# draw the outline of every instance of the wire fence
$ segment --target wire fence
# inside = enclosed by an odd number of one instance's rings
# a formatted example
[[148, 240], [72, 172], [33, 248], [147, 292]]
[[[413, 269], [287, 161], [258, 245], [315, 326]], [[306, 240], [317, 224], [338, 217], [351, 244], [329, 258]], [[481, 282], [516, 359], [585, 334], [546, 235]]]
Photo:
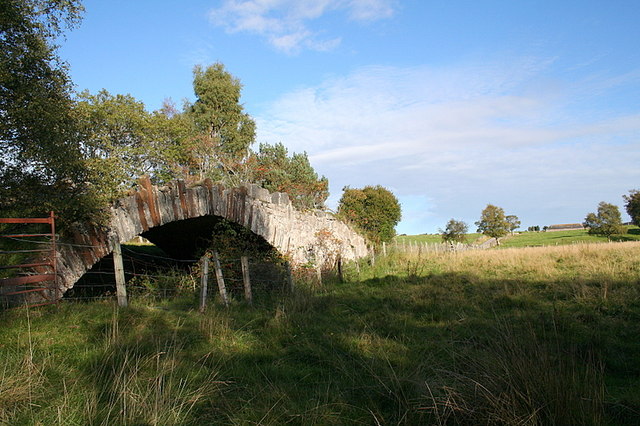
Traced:
[[[123, 272], [125, 277], [127, 297], [168, 298], [179, 296], [198, 296], [202, 291], [203, 273], [203, 262], [210, 259], [214, 252], [207, 253], [201, 259], [177, 259], [165, 255], [146, 253], [135, 247], [123, 245], [122, 250]], [[248, 275], [244, 276], [242, 270], [242, 258], [219, 257], [219, 274], [224, 281], [224, 290], [227, 298], [246, 299], [246, 285], [250, 286], [252, 295], [268, 292], [279, 292], [287, 290], [289, 279], [286, 263], [247, 257]], [[83, 276], [74, 286], [65, 293], [63, 301], [78, 301], [116, 299], [118, 293], [116, 275], [112, 254], [101, 260], [88, 271]], [[209, 290], [206, 295], [207, 300], [222, 297]], [[212, 268], [206, 272], [207, 280], [212, 280], [216, 269]]]
[[[125, 297], [166, 298], [201, 295], [203, 279], [202, 265], [205, 258], [210, 259], [214, 252], [207, 252], [201, 259], [180, 259], [166, 255], [154, 246], [126, 245], [122, 246], [121, 257], [123, 271]], [[243, 272], [242, 257], [225, 257], [215, 253], [219, 266], [207, 272], [207, 279], [215, 273], [223, 279], [227, 303], [230, 298], [247, 298], [247, 294], [251, 295], [285, 291], [290, 288], [292, 280], [290, 268], [286, 262], [246, 256], [246, 265], [247, 271]], [[83, 302], [95, 300], [112, 300], [118, 298], [117, 272], [113, 253], [104, 257], [83, 274], [79, 280], [58, 299], [62, 302]], [[53, 239], [58, 246], [92, 249], [97, 246], [60, 242], [56, 234], [54, 237], [34, 239], [30, 237], [12, 236], [3, 239], [0, 249], [0, 265], [9, 265], [23, 262], [42, 250], [34, 248], [44, 244], [51, 245]], [[4, 309], [30, 303], [28, 295], [18, 298], [5, 288], [0, 288], [0, 306]], [[215, 292], [209, 291], [205, 296], [207, 301], [217, 297]], [[30, 272], [23, 271], [12, 274], [27, 276]], [[8, 278], [7, 272], [0, 278]], [[250, 293], [245, 289], [250, 285]]]
[[490, 238], [479, 244], [466, 244], [458, 242], [443, 242], [439, 243], [435, 242], [424, 242], [403, 240], [400, 242], [396, 240], [388, 246], [384, 244], [382, 249], [386, 255], [386, 250], [394, 250], [398, 252], [411, 253], [435, 253], [458, 252], [486, 249], [497, 246], [498, 242], [495, 238]]

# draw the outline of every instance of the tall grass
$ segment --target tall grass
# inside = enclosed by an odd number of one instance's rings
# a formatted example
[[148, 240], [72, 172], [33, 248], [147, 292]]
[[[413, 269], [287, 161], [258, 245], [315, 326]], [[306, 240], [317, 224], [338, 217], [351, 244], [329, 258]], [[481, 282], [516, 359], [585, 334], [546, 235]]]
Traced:
[[560, 335], [552, 331], [552, 336], [539, 336], [539, 331], [530, 326], [518, 331], [511, 325], [505, 322], [499, 322], [490, 344], [480, 344], [473, 354], [453, 352], [457, 365], [452, 369], [440, 369], [425, 384], [428, 390], [422, 409], [430, 413], [436, 423], [477, 424], [533, 425], [559, 424], [604, 424], [604, 373], [602, 363], [590, 352], [582, 353]]
[[118, 310], [106, 302], [64, 304], [57, 309], [23, 310], [0, 313], [0, 423], [19, 424], [464, 424], [632, 424], [640, 422], [640, 341], [640, 243], [607, 244], [432, 254], [393, 253], [376, 259], [375, 264], [345, 265], [345, 282], [299, 275], [295, 293], [256, 293], [252, 307], [236, 299], [227, 309], [213, 301], [202, 315], [197, 311], [195, 296], [161, 300], [133, 296], [130, 309]]
[[[190, 418], [193, 408], [205, 398], [212, 398], [219, 390], [220, 382], [216, 379], [217, 370], [205, 368], [197, 362], [187, 365], [181, 361], [184, 349], [177, 333], [167, 334], [165, 330], [158, 330], [157, 334], [149, 330], [138, 329], [138, 333], [131, 333], [131, 317], [123, 318], [113, 309], [111, 318], [106, 318], [103, 307], [112, 310], [109, 306], [90, 306], [89, 311], [101, 311], [100, 327], [91, 331], [98, 332], [79, 347], [74, 345], [73, 339], [67, 339], [58, 331], [51, 331], [52, 324], [47, 324], [47, 319], [60, 319], [60, 313], [53, 311], [37, 311], [36, 325], [32, 328], [28, 310], [24, 309], [25, 318], [18, 318], [15, 312], [4, 315], [16, 333], [12, 342], [3, 341], [3, 369], [0, 375], [0, 423], [7, 424], [23, 423], [54, 424], [147, 424], [152, 425], [183, 424]], [[74, 319], [86, 322], [86, 317], [72, 313]], [[63, 328], [75, 327], [72, 321], [63, 323]], [[61, 310], [76, 310], [80, 305], [65, 307]], [[181, 326], [178, 321], [172, 328], [179, 330]], [[13, 349], [4, 347], [13, 343]], [[144, 320], [144, 329], [149, 324]]]

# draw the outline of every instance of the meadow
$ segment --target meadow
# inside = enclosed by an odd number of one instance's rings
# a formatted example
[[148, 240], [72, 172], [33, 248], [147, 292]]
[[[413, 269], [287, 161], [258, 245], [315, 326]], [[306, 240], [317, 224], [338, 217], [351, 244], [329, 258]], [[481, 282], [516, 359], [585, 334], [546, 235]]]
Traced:
[[[544, 232], [517, 232], [512, 235], [508, 235], [501, 239], [501, 248], [519, 247], [555, 246], [559, 245], [589, 243], [604, 243], [609, 242], [608, 238], [598, 235], [590, 235], [586, 229], [581, 230], [552, 231]], [[422, 234], [420, 235], [401, 235], [396, 237], [394, 243], [400, 245], [412, 243], [442, 243], [442, 238], [440, 234]], [[635, 225], [625, 226], [626, 231], [625, 234], [613, 236], [612, 241], [640, 241], [640, 228]], [[470, 244], [477, 244], [489, 238], [479, 233], [470, 233], [466, 235], [466, 242]]]
[[276, 292], [256, 294], [253, 308], [238, 299], [227, 309], [214, 302], [203, 315], [196, 311], [196, 296], [188, 292], [171, 299], [155, 299], [141, 294], [131, 299], [131, 308], [117, 310], [112, 300], [86, 303], [62, 303], [57, 307], [5, 311], [0, 314], [0, 424], [268, 424], [640, 424], [640, 241], [428, 254], [391, 253], [370, 265], [365, 260], [345, 267], [344, 282], [326, 274], [322, 283], [300, 278], [294, 293]]

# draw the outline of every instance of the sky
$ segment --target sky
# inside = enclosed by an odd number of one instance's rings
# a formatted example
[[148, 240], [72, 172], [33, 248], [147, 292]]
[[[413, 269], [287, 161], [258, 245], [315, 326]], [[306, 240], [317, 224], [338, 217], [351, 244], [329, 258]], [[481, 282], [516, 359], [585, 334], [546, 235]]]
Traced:
[[159, 109], [165, 99], [193, 101], [192, 67], [220, 62], [243, 83], [241, 103], [257, 124], [257, 143], [282, 143], [292, 152], [306, 152], [315, 170], [329, 179], [331, 194], [327, 206], [335, 209], [345, 186], [356, 188], [379, 184], [392, 191], [402, 204], [402, 219], [396, 229], [399, 234], [436, 233], [452, 218], [466, 222], [472, 232], [486, 204], [494, 204], [519, 217], [523, 227], [581, 222], [602, 200], [619, 206], [626, 222], [623, 195], [640, 186], [640, 4], [637, 0], [378, 0], [85, 0], [84, 22], [62, 40], [59, 55], [68, 62], [76, 89], [133, 95], [151, 110]]

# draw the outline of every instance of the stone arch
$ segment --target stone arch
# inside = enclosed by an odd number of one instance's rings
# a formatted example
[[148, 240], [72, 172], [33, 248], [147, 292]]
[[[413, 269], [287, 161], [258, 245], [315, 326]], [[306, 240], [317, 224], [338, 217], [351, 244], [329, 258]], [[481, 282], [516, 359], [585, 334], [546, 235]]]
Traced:
[[228, 188], [207, 180], [200, 185], [188, 186], [184, 181], [178, 180], [161, 187], [153, 186], [147, 177], [139, 181], [139, 188], [110, 206], [110, 218], [108, 227], [100, 228], [79, 224], [72, 229], [71, 237], [59, 243], [58, 270], [58, 287], [63, 292], [72, 287], [79, 278], [103, 257], [111, 253], [116, 242], [123, 243], [152, 229], [174, 222], [208, 216], [217, 216], [246, 227], [264, 239], [294, 263], [301, 264], [312, 262], [319, 266], [338, 256], [346, 261], [366, 256], [368, 252], [365, 240], [331, 214], [317, 210], [302, 212], [293, 207], [286, 193], [272, 193], [256, 185], [251, 184]]

